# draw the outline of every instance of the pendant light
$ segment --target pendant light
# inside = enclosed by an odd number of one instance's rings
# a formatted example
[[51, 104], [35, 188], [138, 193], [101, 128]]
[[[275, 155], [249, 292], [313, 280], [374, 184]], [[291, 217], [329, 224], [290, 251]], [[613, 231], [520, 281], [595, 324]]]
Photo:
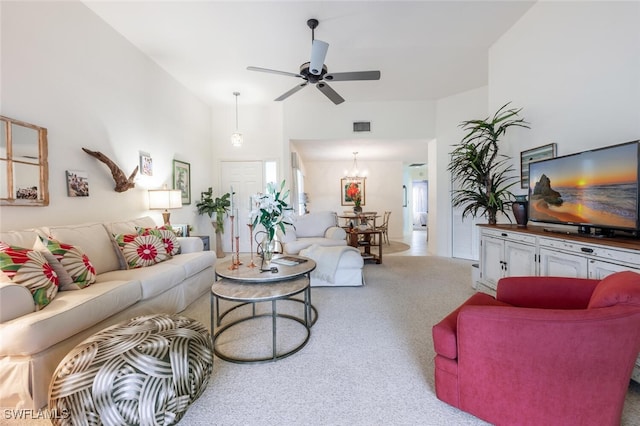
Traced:
[[238, 127], [238, 96], [241, 94], [238, 92], [232, 92], [235, 97], [235, 106], [236, 128], [235, 132], [231, 135], [231, 142], [232, 146], [237, 147], [241, 147], [243, 143], [243, 138], [242, 133], [239, 132]]
[[348, 180], [349, 181], [357, 181], [361, 180], [366, 179], [366, 172], [362, 173], [362, 176], [360, 176], [361, 171], [359, 169], [357, 160], [357, 156], [358, 152], [353, 152], [353, 166], [351, 171], [345, 171], [345, 174], [344, 179]]

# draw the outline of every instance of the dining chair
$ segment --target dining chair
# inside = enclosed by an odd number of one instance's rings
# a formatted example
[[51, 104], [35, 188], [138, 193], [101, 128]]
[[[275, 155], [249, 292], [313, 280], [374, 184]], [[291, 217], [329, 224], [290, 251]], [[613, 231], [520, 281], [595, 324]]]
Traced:
[[382, 231], [383, 239], [388, 245], [390, 244], [388, 236], [388, 225], [391, 212], [392, 211], [385, 211], [383, 215], [383, 222], [381, 226], [376, 227], [376, 230]]

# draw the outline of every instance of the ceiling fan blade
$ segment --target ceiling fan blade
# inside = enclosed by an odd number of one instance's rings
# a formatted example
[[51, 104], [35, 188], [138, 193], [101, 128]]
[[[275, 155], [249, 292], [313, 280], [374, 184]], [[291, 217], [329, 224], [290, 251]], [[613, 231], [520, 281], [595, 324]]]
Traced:
[[312, 43], [312, 49], [309, 70], [312, 74], [316, 75], [320, 75], [322, 71], [328, 48], [329, 44], [323, 41], [315, 39]]
[[335, 104], [337, 105], [345, 101], [339, 94], [328, 85], [326, 83], [320, 82], [316, 84], [317, 88]]
[[325, 80], [334, 81], [342, 81], [365, 80], [379, 80], [381, 75], [380, 71], [361, 71], [357, 72], [349, 72], [333, 73], [325, 75], [324, 78]]
[[248, 65], [247, 70], [254, 71], [256, 71], [270, 73], [282, 75], [302, 78], [303, 77], [299, 74], [292, 73], [288, 72], [275, 70], [264, 68], [249, 66]]
[[300, 90], [305, 87], [308, 83], [309, 82], [305, 82], [296, 86], [282, 95], [275, 99], [275, 101], [281, 101], [287, 98]]

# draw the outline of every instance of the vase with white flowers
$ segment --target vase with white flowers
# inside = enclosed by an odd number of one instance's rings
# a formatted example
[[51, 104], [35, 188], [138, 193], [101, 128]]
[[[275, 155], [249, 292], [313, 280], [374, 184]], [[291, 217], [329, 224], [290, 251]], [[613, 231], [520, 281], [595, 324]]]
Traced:
[[286, 233], [285, 225], [291, 225], [286, 213], [288, 206], [286, 200], [289, 195], [289, 190], [283, 192], [286, 181], [282, 180], [279, 189], [276, 184], [272, 182], [267, 185], [266, 193], [255, 194], [252, 198], [252, 205], [251, 216], [254, 230], [259, 223], [264, 227], [265, 235], [259, 248], [262, 250], [263, 263], [262, 268], [267, 268], [272, 258], [275, 246], [274, 240], [276, 231], [279, 227], [283, 234]]

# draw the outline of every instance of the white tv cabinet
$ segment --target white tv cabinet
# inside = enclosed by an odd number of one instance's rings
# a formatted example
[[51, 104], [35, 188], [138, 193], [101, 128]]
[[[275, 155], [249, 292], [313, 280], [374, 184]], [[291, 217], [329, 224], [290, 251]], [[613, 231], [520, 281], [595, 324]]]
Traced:
[[[566, 233], [562, 230], [534, 226], [520, 227], [513, 225], [480, 225], [480, 250], [479, 279], [476, 284], [477, 290], [495, 295], [498, 280], [503, 277], [531, 275], [540, 276], [564, 276], [600, 279], [614, 272], [625, 270], [632, 270], [640, 272], [640, 240], [628, 238], [600, 238]], [[633, 380], [640, 383], [640, 355], [632, 375]]]

